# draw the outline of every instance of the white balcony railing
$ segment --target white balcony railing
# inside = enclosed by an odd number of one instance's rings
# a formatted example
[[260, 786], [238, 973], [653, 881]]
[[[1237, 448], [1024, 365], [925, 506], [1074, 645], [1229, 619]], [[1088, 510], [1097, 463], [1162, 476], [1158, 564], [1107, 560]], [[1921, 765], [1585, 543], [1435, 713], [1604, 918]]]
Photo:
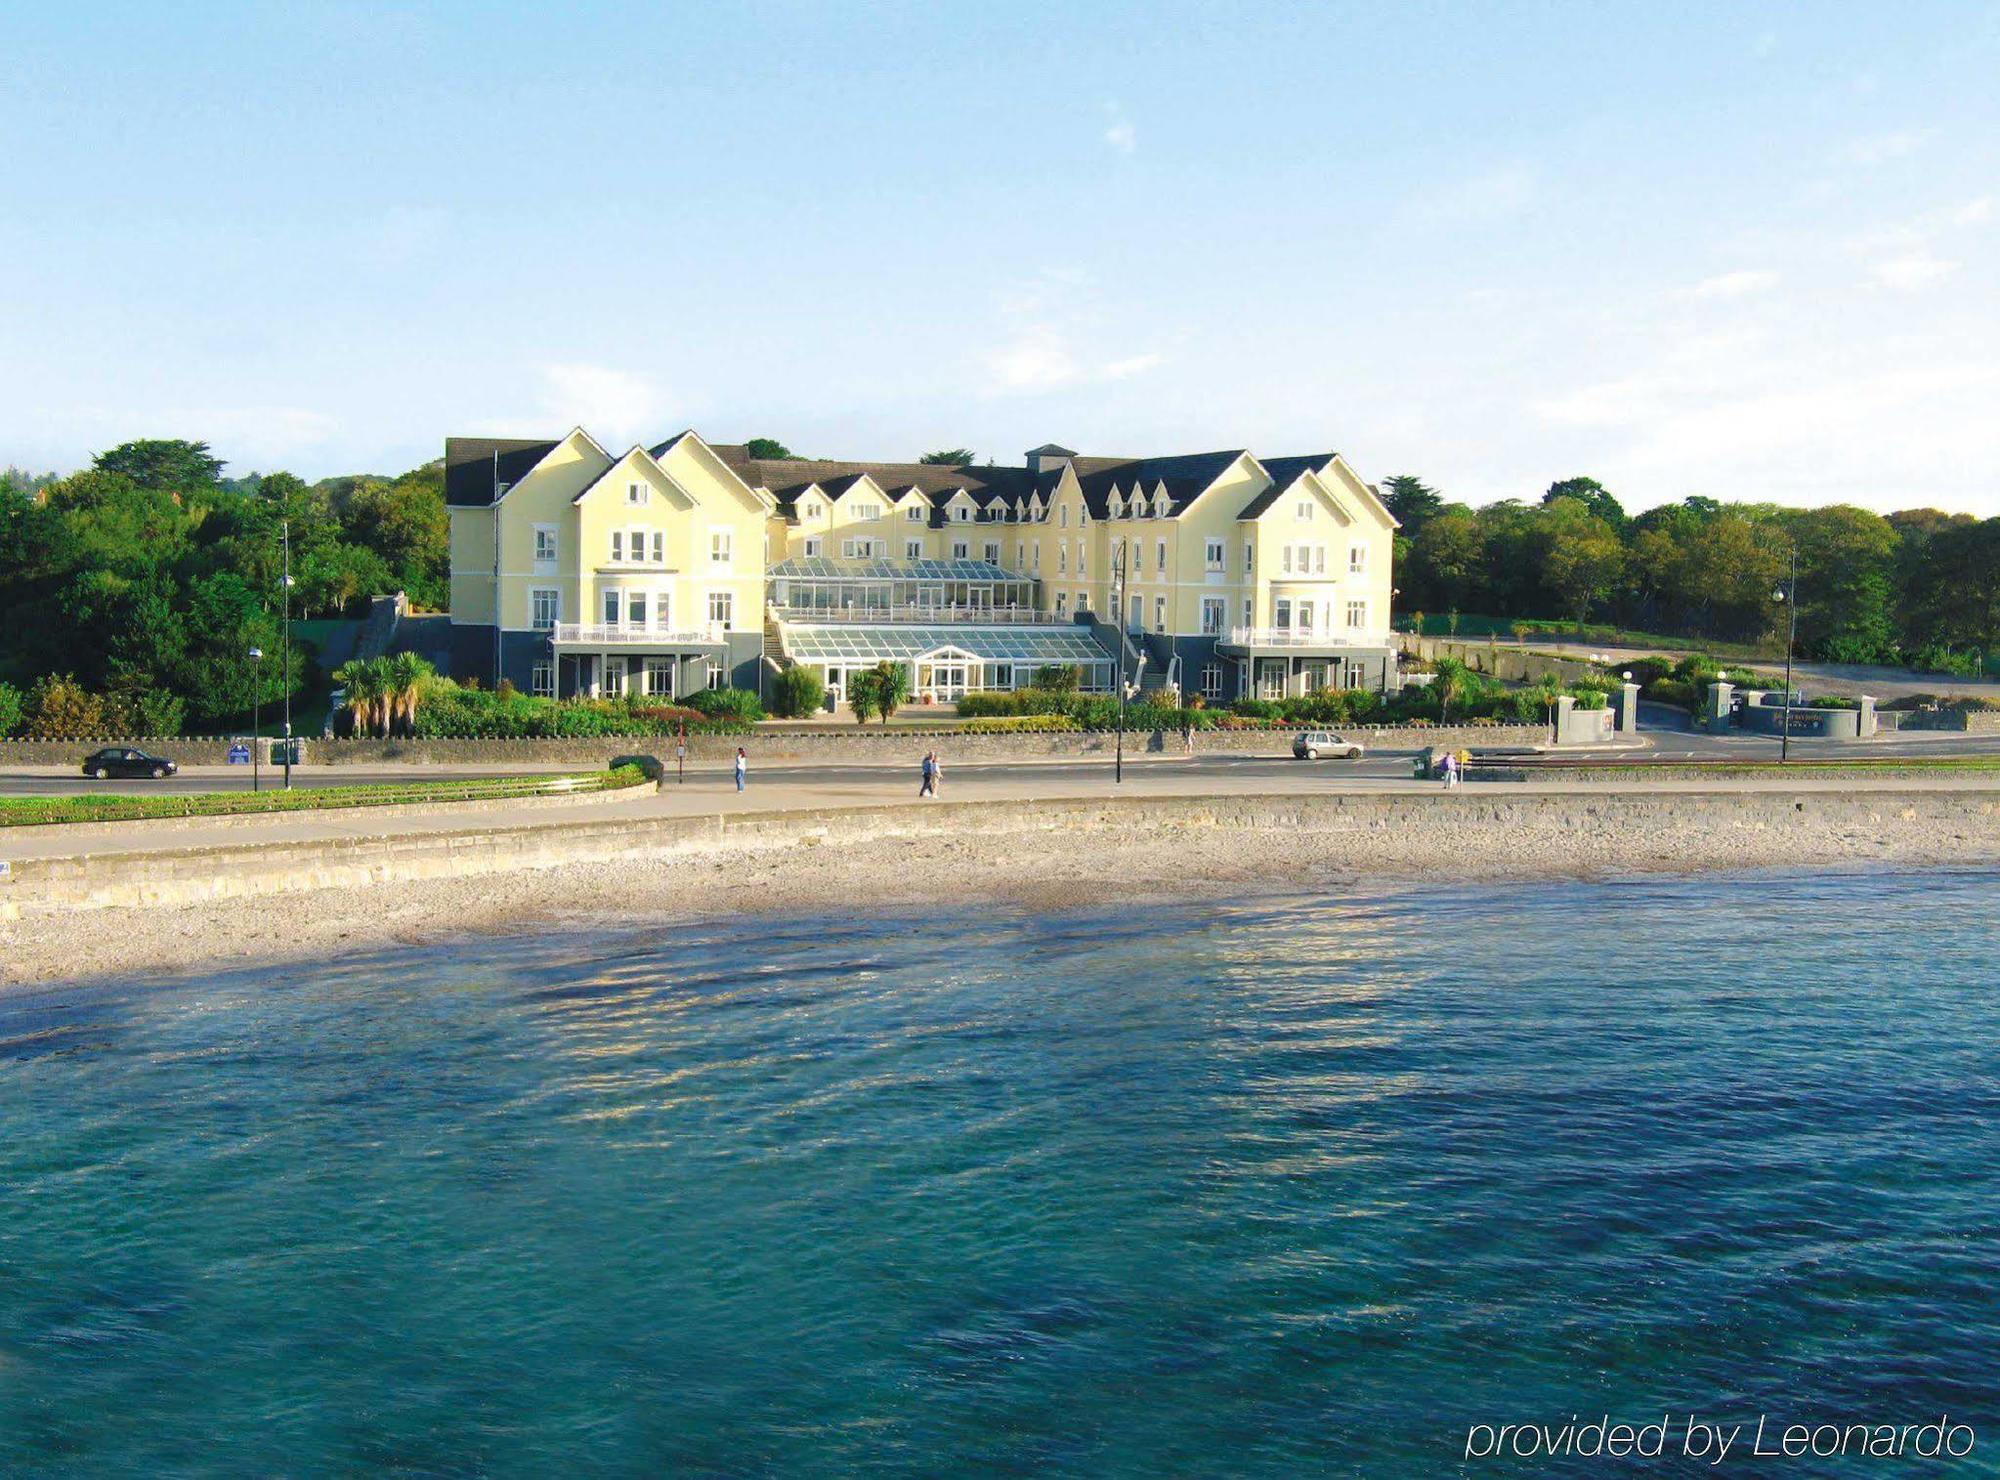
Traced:
[[895, 607], [857, 606], [840, 607], [770, 606], [768, 614], [783, 622], [820, 623], [887, 623], [896, 622], [937, 625], [963, 623], [999, 625], [1021, 623], [1047, 624], [1068, 623], [1069, 617], [1026, 606], [927, 606], [915, 605]]
[[556, 645], [665, 647], [723, 643], [728, 629], [718, 624], [682, 629], [657, 628], [644, 625], [594, 625], [559, 623], [553, 629], [553, 638]]
[[1387, 638], [1358, 631], [1328, 632], [1297, 628], [1273, 628], [1236, 626], [1230, 628], [1224, 641], [1227, 645], [1241, 647], [1290, 647], [1309, 648], [1379, 647], [1386, 644]]

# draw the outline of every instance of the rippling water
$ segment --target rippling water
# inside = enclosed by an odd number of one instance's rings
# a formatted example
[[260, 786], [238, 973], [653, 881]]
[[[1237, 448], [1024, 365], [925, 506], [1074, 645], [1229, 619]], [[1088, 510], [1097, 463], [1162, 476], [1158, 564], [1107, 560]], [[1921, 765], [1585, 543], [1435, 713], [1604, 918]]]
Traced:
[[1119, 906], [1052, 919], [999, 910], [588, 933], [359, 957], [335, 965], [0, 999], [0, 1468], [12, 1473], [942, 1473], [1434, 1475], [1505, 1467], [1459, 1463], [1468, 1423], [1660, 1414], [1981, 1420], [1979, 1460], [2000, 1451], [2000, 922], [2000, 877], [1971, 874], [1439, 889], [1224, 907]]

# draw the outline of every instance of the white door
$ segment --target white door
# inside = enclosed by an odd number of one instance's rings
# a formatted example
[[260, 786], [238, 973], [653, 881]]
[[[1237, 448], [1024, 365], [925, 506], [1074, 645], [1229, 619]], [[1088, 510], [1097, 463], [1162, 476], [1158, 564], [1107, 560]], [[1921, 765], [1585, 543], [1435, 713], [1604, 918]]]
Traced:
[[626, 693], [627, 658], [606, 656], [603, 660], [604, 673], [602, 687], [603, 697], [619, 697]]

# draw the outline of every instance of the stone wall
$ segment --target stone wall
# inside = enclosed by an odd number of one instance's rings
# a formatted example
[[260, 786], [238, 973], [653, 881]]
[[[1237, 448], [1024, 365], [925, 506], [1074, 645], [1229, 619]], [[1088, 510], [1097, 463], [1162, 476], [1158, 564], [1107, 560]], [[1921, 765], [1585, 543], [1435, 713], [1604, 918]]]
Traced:
[[1581, 683], [1601, 685], [1606, 681], [1601, 671], [1587, 662], [1515, 647], [1442, 639], [1404, 636], [1400, 642], [1405, 652], [1432, 662], [1443, 657], [1456, 658], [1472, 670], [1504, 682], [1531, 684], [1551, 675], [1566, 686]]
[[[1101, 732], [965, 733], [948, 728], [825, 726], [762, 729], [748, 735], [694, 735], [687, 740], [691, 761], [729, 759], [739, 744], [758, 762], [882, 763], [904, 764], [934, 745], [960, 761], [1113, 755], [1116, 736]], [[600, 768], [614, 755], [636, 753], [672, 758], [676, 741], [666, 735], [579, 739], [305, 740], [304, 763], [310, 766], [401, 764]], [[1428, 745], [1543, 744], [1549, 731], [1538, 724], [1447, 727], [1332, 727], [1374, 750], [1416, 750]], [[0, 741], [0, 766], [78, 766], [86, 753], [107, 742]], [[1196, 731], [1197, 753], [1288, 754], [1292, 730]], [[223, 765], [226, 739], [128, 742], [172, 757], [183, 765]], [[1127, 755], [1181, 753], [1180, 733], [1127, 731], [1124, 744]]]

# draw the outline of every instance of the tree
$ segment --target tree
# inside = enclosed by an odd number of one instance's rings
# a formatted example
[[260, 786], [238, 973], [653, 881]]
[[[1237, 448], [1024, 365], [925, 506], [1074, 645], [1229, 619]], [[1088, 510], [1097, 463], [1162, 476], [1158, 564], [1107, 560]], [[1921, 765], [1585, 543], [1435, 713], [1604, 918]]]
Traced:
[[1565, 605], [1578, 625], [1584, 621], [1593, 605], [1608, 598], [1623, 574], [1625, 551], [1612, 524], [1591, 512], [1588, 505], [1579, 499], [1562, 497], [1545, 506], [1544, 523], [1546, 543], [1542, 562], [1544, 583]]
[[1619, 501], [1596, 480], [1585, 476], [1578, 476], [1552, 483], [1542, 499], [1544, 506], [1552, 505], [1562, 498], [1574, 499], [1584, 504], [1590, 513], [1605, 522], [1615, 531], [1622, 530], [1628, 519]]
[[1410, 545], [1404, 573], [1405, 596], [1418, 605], [1460, 607], [1469, 603], [1481, 583], [1484, 569], [1480, 526], [1472, 511], [1462, 504], [1452, 504], [1427, 521]]
[[904, 665], [892, 663], [885, 660], [873, 670], [874, 684], [874, 705], [885, 725], [900, 706], [911, 697], [910, 672]]
[[214, 487], [226, 463], [212, 456], [207, 442], [152, 439], [127, 442], [93, 458], [93, 466], [100, 471], [122, 475], [140, 487], [171, 492], [181, 492]]
[[0, 739], [11, 735], [20, 724], [23, 716], [23, 698], [20, 692], [9, 684], [0, 681]]
[[976, 461], [976, 453], [963, 447], [929, 452], [919, 458], [919, 463], [925, 465], [969, 467]]
[[390, 697], [390, 730], [399, 727], [405, 735], [414, 735], [417, 712], [428, 683], [436, 677], [433, 665], [416, 653], [404, 651], [385, 659], [384, 681]]
[[1401, 474], [1388, 478], [1382, 485], [1384, 504], [1402, 526], [1401, 537], [1414, 541], [1428, 522], [1446, 507], [1441, 495], [1415, 475]]
[[770, 683], [773, 713], [782, 718], [806, 718], [818, 712], [824, 702], [825, 686], [818, 672], [810, 667], [794, 664], [773, 676]]
[[879, 673], [873, 669], [850, 673], [846, 681], [846, 700], [858, 724], [864, 724], [878, 709], [879, 683]]
[[30, 690], [25, 705], [26, 737], [37, 740], [72, 740], [105, 738], [110, 727], [103, 699], [90, 693], [71, 676], [50, 674], [40, 678]]
[[761, 460], [781, 460], [795, 458], [795, 454], [781, 442], [775, 439], [763, 437], [749, 439], [745, 446], [745, 451], [750, 458]]

